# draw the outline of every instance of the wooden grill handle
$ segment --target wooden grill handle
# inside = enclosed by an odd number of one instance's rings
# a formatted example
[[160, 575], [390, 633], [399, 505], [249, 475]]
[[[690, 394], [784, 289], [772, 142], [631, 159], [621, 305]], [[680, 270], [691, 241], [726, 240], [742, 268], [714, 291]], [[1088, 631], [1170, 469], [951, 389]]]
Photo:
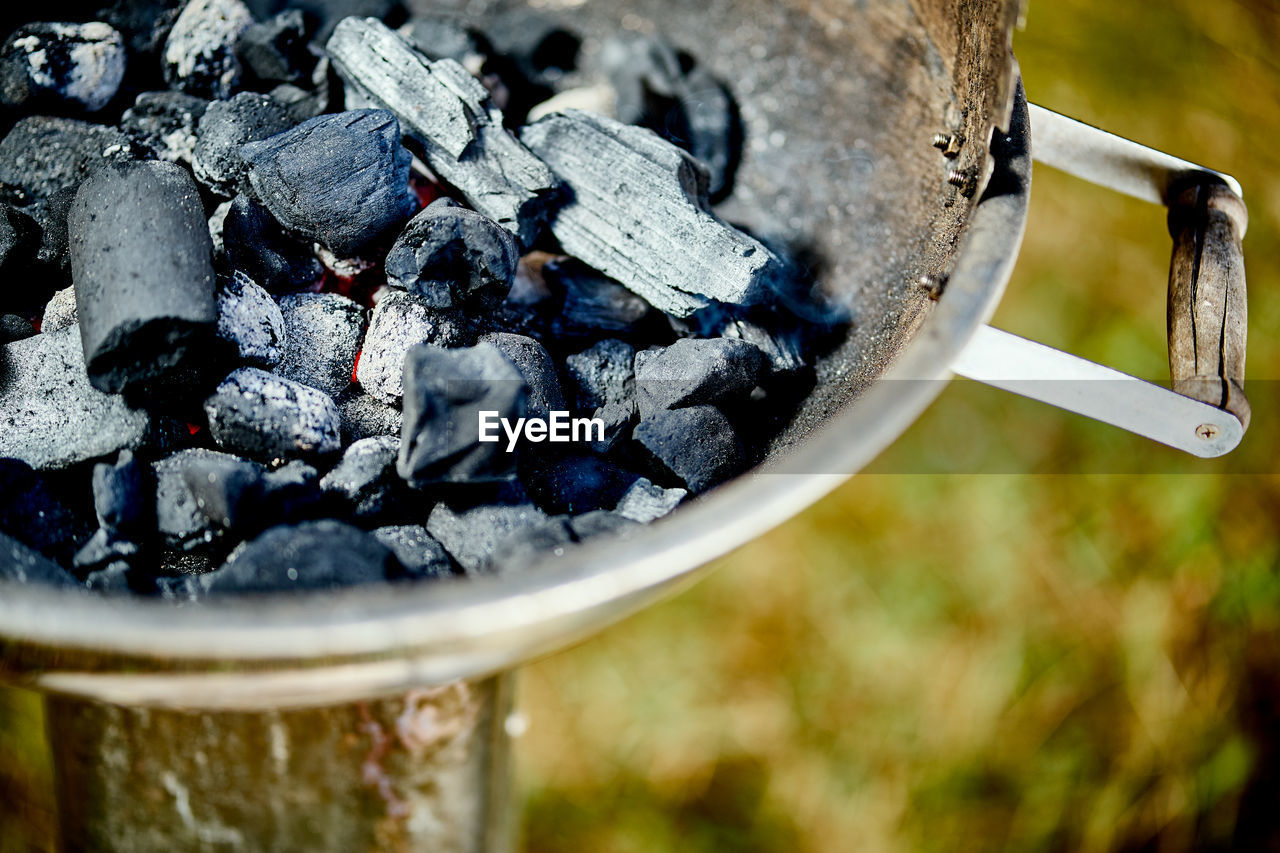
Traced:
[[1168, 296], [1168, 342], [1172, 390], [1233, 414], [1247, 429], [1251, 410], [1244, 389], [1247, 329], [1246, 283], [1242, 244], [1248, 225], [1247, 207], [1241, 197], [1212, 176], [1199, 175], [1195, 182], [1174, 188], [1169, 194], [1168, 227], [1173, 240]]

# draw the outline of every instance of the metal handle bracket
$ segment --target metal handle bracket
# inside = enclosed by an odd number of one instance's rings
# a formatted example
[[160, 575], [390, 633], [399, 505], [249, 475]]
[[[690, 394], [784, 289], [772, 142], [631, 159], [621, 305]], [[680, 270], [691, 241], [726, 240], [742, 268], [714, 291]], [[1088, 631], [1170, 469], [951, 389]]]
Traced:
[[1239, 183], [1233, 178], [1114, 135], [1035, 105], [1029, 105], [1033, 159], [1114, 191], [1170, 207], [1170, 230], [1175, 242], [1169, 289], [1169, 347], [1173, 390], [1056, 349], [987, 326], [980, 328], [951, 367], [957, 374], [1105, 422], [1200, 457], [1217, 457], [1235, 448], [1242, 439], [1250, 417], [1244, 393], [1245, 287], [1241, 241], [1248, 223]]

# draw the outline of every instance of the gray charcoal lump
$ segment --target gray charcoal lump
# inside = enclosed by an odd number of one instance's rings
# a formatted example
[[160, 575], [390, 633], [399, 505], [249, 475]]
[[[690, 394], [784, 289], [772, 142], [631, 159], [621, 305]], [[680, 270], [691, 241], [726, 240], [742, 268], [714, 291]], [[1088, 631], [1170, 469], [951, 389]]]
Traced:
[[0, 291], [0, 307], [16, 307], [27, 302], [26, 294], [14, 293], [14, 289], [22, 285], [11, 284], [13, 277], [24, 269], [34, 257], [41, 240], [40, 229], [30, 216], [8, 204], [0, 204], [0, 275], [5, 283]]
[[243, 71], [234, 49], [241, 34], [253, 24], [252, 14], [241, 0], [189, 0], [182, 10], [169, 33], [163, 52], [163, 70], [165, 79], [170, 86], [200, 97], [223, 99], [230, 97], [240, 83]]
[[143, 467], [129, 450], [122, 450], [114, 464], [99, 463], [94, 466], [92, 477], [92, 490], [96, 516], [100, 528], [115, 534], [130, 536], [138, 534], [147, 519], [144, 492], [147, 483]]
[[196, 188], [188, 173], [174, 164], [151, 161], [104, 166], [78, 190], [68, 221], [71, 263], [85, 361], [91, 382], [102, 391], [117, 392], [142, 381], [156, 378], [207, 358], [217, 319], [211, 240]]
[[0, 318], [0, 345], [26, 339], [38, 334], [34, 326], [27, 320], [19, 315], [11, 314], [2, 314]]
[[350, 385], [365, 332], [367, 311], [347, 297], [334, 293], [302, 293], [283, 297], [279, 302], [285, 328], [283, 357], [276, 371], [281, 376], [336, 396]]
[[262, 81], [296, 83], [306, 80], [317, 60], [308, 48], [310, 31], [302, 10], [291, 9], [262, 22], [252, 24], [241, 33], [237, 42], [236, 51], [243, 68]]
[[409, 350], [419, 344], [428, 343], [443, 347], [460, 347], [474, 342], [474, 331], [458, 314], [434, 310], [421, 298], [403, 291], [391, 290], [374, 308], [356, 370], [357, 381], [370, 396], [385, 404], [397, 403], [403, 395], [402, 379], [404, 359]]
[[400, 439], [393, 436], [377, 436], [357, 441], [347, 448], [340, 462], [320, 480], [320, 488], [325, 492], [339, 496], [349, 508], [353, 517], [359, 519], [374, 518], [390, 511], [403, 485], [396, 470]]
[[245, 144], [275, 136], [294, 126], [295, 121], [285, 106], [265, 94], [242, 92], [229, 100], [212, 102], [200, 119], [192, 163], [194, 175], [200, 182], [219, 195], [229, 197], [251, 190], [248, 174], [248, 165], [241, 149]]
[[341, 416], [332, 398], [321, 391], [251, 367], [245, 367], [232, 372], [203, 404], [211, 433], [219, 447], [257, 459], [291, 458], [331, 454], [340, 449]]
[[401, 233], [387, 256], [385, 264], [388, 281], [422, 297], [433, 308], [465, 307], [483, 311], [495, 308], [503, 301], [511, 287], [519, 257], [519, 249], [514, 237], [492, 220], [474, 211], [463, 208], [446, 199], [439, 199], [413, 218]]
[[86, 375], [79, 327], [72, 326], [55, 333], [41, 334], [3, 346], [0, 358], [0, 456], [18, 458], [38, 469], [62, 468], [142, 444], [150, 436], [152, 420], [148, 412], [129, 408], [121, 396], [104, 393], [93, 386]]
[[214, 523], [202, 509], [199, 502], [188, 485], [186, 473], [191, 465], [215, 465], [221, 463], [232, 467], [243, 462], [235, 456], [201, 448], [193, 448], [172, 453], [157, 460], [151, 465], [151, 477], [155, 489], [152, 507], [157, 531], [168, 546], [184, 551], [207, 547], [224, 536], [223, 526]]
[[367, 394], [360, 386], [352, 386], [337, 396], [336, 402], [342, 417], [342, 438], [344, 445], [367, 437], [393, 435], [398, 437], [401, 431], [402, 417], [401, 411], [394, 406], [382, 402]]
[[190, 458], [182, 470], [183, 481], [200, 514], [217, 527], [233, 528], [244, 524], [260, 506], [264, 475], [263, 466], [233, 456], [208, 454]]
[[633, 395], [635, 349], [628, 343], [615, 339], [605, 339], [578, 353], [569, 356], [565, 359], [566, 371], [573, 384], [576, 407], [582, 411], [593, 411], [613, 402], [619, 402], [629, 398]]
[[126, 58], [124, 41], [120, 34], [108, 24], [99, 21], [81, 24], [44, 22], [25, 25], [10, 35], [0, 50], [0, 103], [13, 107], [29, 107], [46, 103], [73, 105], [90, 112], [102, 109], [115, 95], [124, 77]]
[[289, 526], [273, 527], [249, 542], [221, 567], [200, 579], [209, 594], [272, 592], [295, 589], [318, 590], [393, 579], [401, 572], [393, 551], [371, 534], [345, 523], [333, 520], [316, 520]]
[[467, 574], [483, 573], [491, 568], [491, 561], [496, 551], [507, 539], [547, 524], [548, 516], [532, 504], [502, 505], [488, 505], [457, 511], [442, 503], [433, 508], [426, 525], [429, 533], [440, 542]]
[[418, 206], [408, 183], [411, 155], [400, 143], [400, 126], [393, 114], [384, 110], [352, 110], [340, 114], [320, 116], [270, 138], [244, 145], [240, 153], [249, 165], [249, 178], [254, 190], [282, 226], [319, 243], [341, 257], [351, 257], [398, 232]]
[[325, 270], [309, 244], [304, 243], [285, 231], [266, 207], [254, 198], [241, 194], [230, 202], [222, 222], [222, 241], [227, 260], [233, 269], [243, 272], [271, 293], [283, 293], [307, 288], [320, 279]]
[[74, 119], [45, 116], [33, 116], [20, 119], [0, 142], [0, 183], [16, 188], [29, 200], [46, 199], [61, 190], [74, 189], [95, 169], [110, 160], [128, 158], [132, 152], [129, 138], [117, 129]]
[[686, 489], [678, 488], [666, 488], [656, 485], [646, 478], [638, 478], [625, 492], [614, 508], [617, 514], [640, 523], [649, 523], [667, 515], [675, 509], [688, 493]]
[[77, 324], [79, 320], [74, 287], [69, 287], [56, 291], [46, 304], [41, 320], [40, 331], [47, 334], [68, 328]]
[[235, 348], [239, 359], [249, 365], [268, 368], [280, 363], [286, 326], [281, 309], [268, 292], [243, 273], [237, 271], [221, 283], [217, 297], [218, 312], [217, 331], [218, 337], [232, 344]]
[[718, 404], [746, 397], [761, 379], [765, 366], [764, 354], [754, 345], [738, 339], [719, 338], [715, 339], [681, 339], [665, 349], [638, 352], [635, 359], [635, 382], [641, 418], [653, 410], [707, 404]]
[[553, 359], [543, 345], [531, 337], [509, 333], [492, 333], [481, 336], [480, 341], [492, 344], [502, 352], [517, 368], [529, 389], [527, 411], [530, 417], [548, 418], [552, 411], [566, 411], [567, 407]]
[[556, 261], [544, 265], [544, 276], [563, 290], [563, 304], [560, 314], [554, 319], [553, 330], [558, 336], [593, 337], [602, 333], [623, 334], [634, 333], [651, 311], [649, 303], [629, 290], [580, 263]]
[[441, 544], [431, 536], [426, 527], [420, 525], [393, 525], [376, 528], [372, 532], [375, 538], [392, 550], [401, 566], [403, 577], [416, 579], [449, 577], [453, 575], [453, 564], [447, 552]]
[[688, 486], [691, 492], [700, 493], [723, 482], [741, 472], [746, 462], [744, 451], [736, 432], [726, 417], [715, 406], [703, 405], [686, 408], [660, 410], [635, 426], [634, 437], [664, 468]]
[[499, 417], [514, 419], [526, 415], [528, 389], [517, 367], [494, 345], [483, 342], [473, 347], [449, 350], [427, 344], [412, 348], [404, 360], [404, 410], [398, 471], [415, 488], [437, 483], [482, 482], [509, 480], [515, 476], [515, 454], [506, 452], [502, 442], [479, 441], [479, 412], [496, 411]]
[[56, 495], [48, 480], [29, 465], [19, 460], [0, 457], [0, 532], [12, 536], [47, 557], [65, 563], [74, 551], [79, 540], [87, 536], [90, 528]]
[[326, 47], [335, 69], [347, 84], [348, 106], [377, 106], [390, 110], [399, 118], [402, 132], [421, 145], [424, 161], [438, 176], [461, 193], [473, 208], [514, 233], [524, 246], [531, 245], [544, 226], [549, 207], [559, 200], [557, 183], [549, 168], [504, 129], [502, 116], [482, 84], [451, 58], [430, 62], [393, 31], [375, 19], [348, 18], [339, 23]]
[[550, 228], [566, 252], [606, 274], [670, 315], [687, 316], [713, 300], [746, 305], [763, 299], [781, 271], [781, 262], [764, 245], [722, 221], [709, 209], [706, 169], [686, 153], [649, 131], [579, 110], [546, 117], [522, 130], [521, 140], [549, 165], [573, 196], [554, 216]]

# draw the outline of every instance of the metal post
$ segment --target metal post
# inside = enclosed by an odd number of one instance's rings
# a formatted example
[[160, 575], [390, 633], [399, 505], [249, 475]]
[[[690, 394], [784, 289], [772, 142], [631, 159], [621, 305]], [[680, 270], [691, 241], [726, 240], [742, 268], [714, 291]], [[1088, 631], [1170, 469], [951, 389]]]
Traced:
[[182, 711], [117, 706], [53, 695], [46, 698], [47, 733], [52, 747], [62, 848], [124, 851], [249, 850], [501, 852], [510, 849], [509, 742], [504, 725], [511, 706], [511, 674], [482, 680], [414, 690], [397, 696], [325, 707], [264, 711]]

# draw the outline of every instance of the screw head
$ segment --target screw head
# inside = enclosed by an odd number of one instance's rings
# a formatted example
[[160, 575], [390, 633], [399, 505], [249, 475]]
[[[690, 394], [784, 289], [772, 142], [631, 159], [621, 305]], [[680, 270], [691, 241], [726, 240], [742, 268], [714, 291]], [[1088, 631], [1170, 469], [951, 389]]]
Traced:
[[1216, 424], [1205, 423], [1200, 425], [1196, 429], [1196, 435], [1201, 439], [1207, 441], [1212, 440], [1219, 436], [1220, 430]]
[[953, 143], [953, 137], [945, 133], [938, 133], [933, 136], [932, 141], [933, 147], [943, 150], [950, 148]]

